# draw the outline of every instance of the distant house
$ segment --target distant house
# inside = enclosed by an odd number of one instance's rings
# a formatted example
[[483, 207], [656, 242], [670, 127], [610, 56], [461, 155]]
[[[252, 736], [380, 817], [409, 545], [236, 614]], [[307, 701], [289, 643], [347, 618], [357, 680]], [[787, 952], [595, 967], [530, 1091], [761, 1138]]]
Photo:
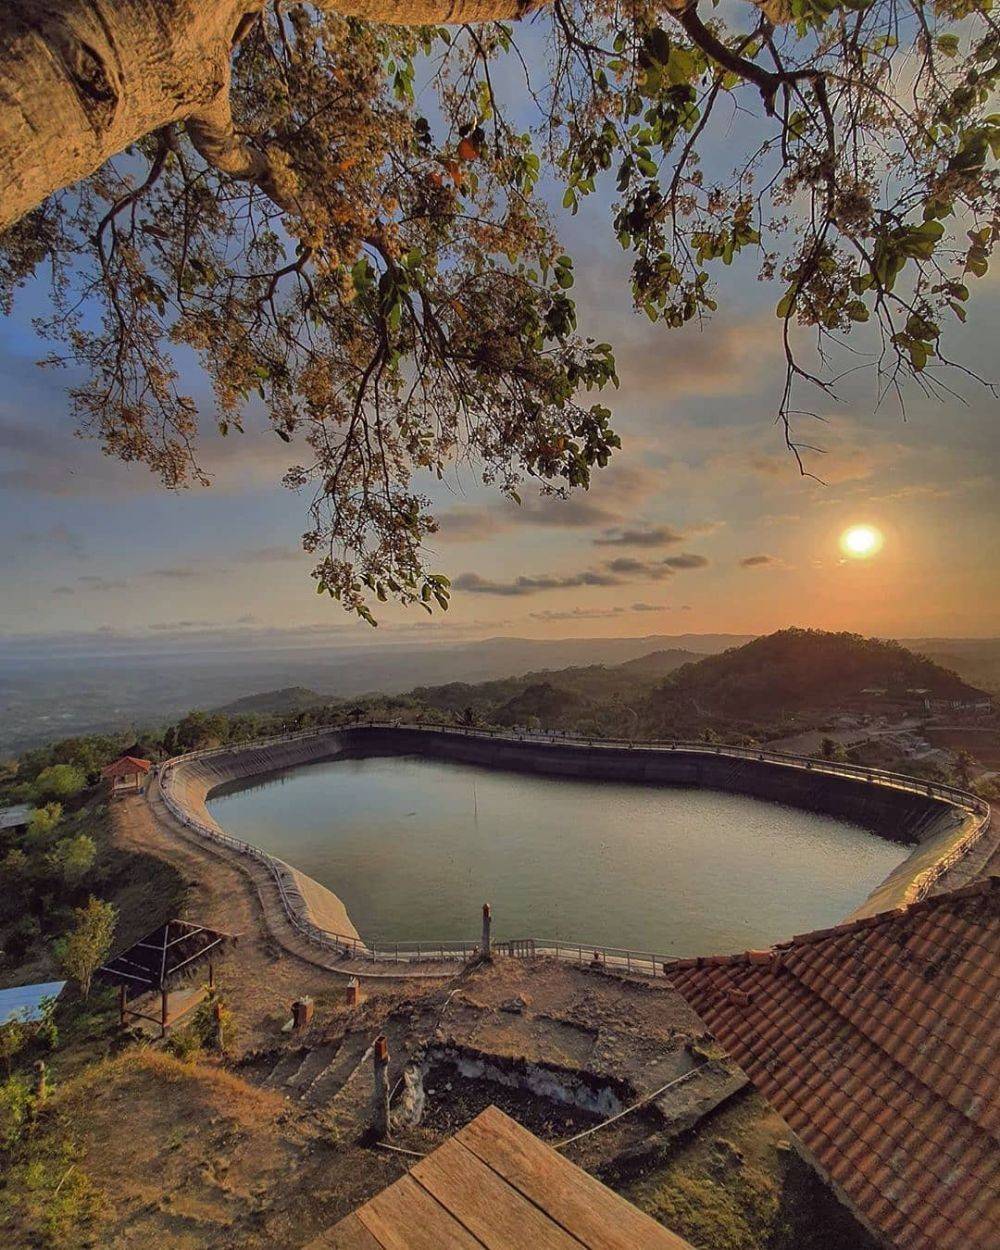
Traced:
[[938, 712], [959, 712], [981, 714], [990, 714], [993, 709], [992, 697], [981, 692], [967, 697], [947, 698], [931, 698], [925, 701], [925, 705], [931, 710]]
[[27, 1024], [39, 1023], [45, 1018], [47, 1005], [53, 1003], [65, 986], [65, 980], [45, 983], [37, 983], [0, 990], [0, 1027], [14, 1019]]
[[0, 831], [22, 832], [27, 828], [34, 808], [29, 804], [23, 804], [0, 809]]
[[116, 796], [142, 792], [146, 776], [152, 767], [149, 761], [131, 756], [123, 756], [101, 770], [102, 779], [108, 783], [112, 796]]

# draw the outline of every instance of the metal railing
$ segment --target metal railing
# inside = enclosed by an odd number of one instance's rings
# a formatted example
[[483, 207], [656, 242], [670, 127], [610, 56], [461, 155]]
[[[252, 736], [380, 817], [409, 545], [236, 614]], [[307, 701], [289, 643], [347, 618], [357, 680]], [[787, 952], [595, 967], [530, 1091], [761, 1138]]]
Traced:
[[[472, 728], [432, 723], [414, 724], [370, 721], [338, 726], [324, 726], [187, 753], [167, 761], [159, 771], [158, 784], [163, 803], [177, 820], [199, 834], [250, 857], [265, 866], [275, 882], [285, 915], [294, 929], [310, 941], [344, 957], [376, 962], [412, 963], [455, 960], [465, 962], [479, 951], [478, 941], [416, 941], [367, 944], [354, 934], [346, 935], [321, 928], [310, 920], [304, 906], [290, 898], [287, 866], [276, 857], [199, 820], [172, 796], [173, 769], [183, 764], [330, 735], [368, 730], [410, 731], [578, 749], [608, 749], [642, 752], [692, 754], [767, 763], [822, 775], [839, 776], [944, 802], [969, 812], [974, 818], [963, 838], [922, 874], [912, 901], [925, 897], [944, 873], [968, 853], [990, 822], [991, 806], [984, 798], [961, 788], [882, 769], [763, 749], [677, 740], [642, 741]], [[652, 952], [558, 939], [519, 938], [498, 940], [494, 947], [512, 955], [544, 954], [583, 965], [600, 966], [653, 976], [674, 958]]]

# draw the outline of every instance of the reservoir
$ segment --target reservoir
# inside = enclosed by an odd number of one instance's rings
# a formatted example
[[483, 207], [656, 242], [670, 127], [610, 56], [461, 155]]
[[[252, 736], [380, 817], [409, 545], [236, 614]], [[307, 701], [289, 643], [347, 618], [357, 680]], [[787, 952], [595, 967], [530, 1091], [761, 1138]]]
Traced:
[[839, 819], [745, 796], [701, 789], [542, 777], [417, 757], [392, 756], [322, 762], [223, 789], [207, 805], [223, 829], [286, 860], [338, 894], [364, 939], [370, 942], [477, 940], [482, 902], [492, 902], [495, 936], [548, 938], [633, 948], [676, 957], [756, 948], [841, 921], [910, 850]]

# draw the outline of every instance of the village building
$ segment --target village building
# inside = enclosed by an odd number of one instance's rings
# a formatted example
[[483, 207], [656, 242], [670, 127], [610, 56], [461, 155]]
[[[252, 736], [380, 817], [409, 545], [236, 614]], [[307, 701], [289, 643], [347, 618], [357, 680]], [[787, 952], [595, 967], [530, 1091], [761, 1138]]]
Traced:
[[1000, 877], [988, 877], [949, 893], [805, 935], [767, 950], [681, 960], [667, 966], [668, 977], [795, 1134], [793, 1143], [883, 1244], [902, 1250], [995, 1250], [1000, 1219], [1000, 1070], [996, 1062], [996, 1032], [1000, 1009]]
[[112, 797], [124, 795], [141, 793], [144, 787], [146, 777], [152, 766], [149, 761], [131, 756], [122, 756], [101, 770], [101, 778], [108, 783]]
[[34, 808], [29, 804], [21, 804], [0, 809], [0, 832], [22, 833], [27, 829]]
[[14, 1021], [29, 1025], [41, 1023], [66, 985], [65, 980], [23, 985], [0, 990], [0, 1027]]

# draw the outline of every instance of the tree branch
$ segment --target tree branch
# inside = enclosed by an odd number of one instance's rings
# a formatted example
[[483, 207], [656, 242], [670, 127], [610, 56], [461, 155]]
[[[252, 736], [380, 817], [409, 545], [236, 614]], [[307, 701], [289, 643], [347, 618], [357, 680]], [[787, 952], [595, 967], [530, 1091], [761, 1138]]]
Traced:
[[287, 212], [300, 213], [297, 179], [278, 148], [270, 146], [263, 151], [252, 147], [236, 132], [233, 122], [228, 83], [210, 104], [187, 120], [186, 129], [196, 151], [217, 170], [239, 180], [253, 182], [280, 208]]

